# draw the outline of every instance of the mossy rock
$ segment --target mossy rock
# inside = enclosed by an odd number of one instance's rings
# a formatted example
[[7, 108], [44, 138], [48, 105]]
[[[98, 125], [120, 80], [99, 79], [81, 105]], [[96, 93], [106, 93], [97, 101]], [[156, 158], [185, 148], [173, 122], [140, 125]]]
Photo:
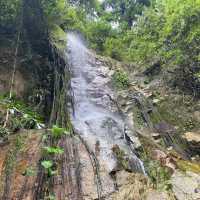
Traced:
[[120, 169], [124, 169], [125, 170], [130, 171], [129, 166], [129, 162], [124, 151], [121, 149], [120, 148], [118, 145], [114, 145], [112, 148], [112, 150], [118, 162], [118, 165]]
[[200, 164], [198, 163], [194, 163], [189, 161], [183, 160], [177, 160], [177, 164], [179, 169], [183, 171], [192, 171], [192, 172], [200, 174]]
[[177, 95], [178, 96], [175, 96], [171, 95], [159, 104], [157, 106], [157, 112], [154, 112], [150, 113], [150, 117], [153, 124], [156, 124], [162, 122], [160, 121], [165, 121], [170, 124], [175, 126], [178, 127], [178, 132], [189, 131], [196, 128], [199, 128], [199, 123], [193, 116], [193, 111], [192, 113], [190, 112], [194, 110], [193, 109], [193, 105], [190, 104], [189, 108], [183, 101], [182, 97]]
[[62, 30], [63, 29], [59, 27], [61, 26], [55, 25], [51, 25], [50, 30], [50, 38], [52, 45], [56, 47], [59, 51], [63, 52], [66, 48], [67, 42], [67, 37], [66, 33]]
[[145, 126], [145, 124], [142, 114], [141, 110], [139, 109], [137, 105], [136, 104], [133, 108], [133, 115], [135, 126], [140, 129], [141, 128]]

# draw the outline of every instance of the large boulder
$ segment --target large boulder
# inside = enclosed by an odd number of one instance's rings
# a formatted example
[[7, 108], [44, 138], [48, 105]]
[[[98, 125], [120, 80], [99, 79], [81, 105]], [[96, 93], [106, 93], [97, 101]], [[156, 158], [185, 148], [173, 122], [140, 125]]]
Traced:
[[200, 175], [192, 172], [188, 171], [185, 173], [179, 172], [181, 171], [176, 171], [173, 175], [171, 179], [172, 189], [177, 199], [178, 200], [199, 200], [200, 198]]
[[184, 133], [184, 136], [183, 137], [189, 142], [193, 142], [200, 143], [200, 133], [198, 132], [188, 132]]
[[189, 148], [190, 148], [192, 153], [194, 154], [192, 155], [199, 155], [200, 153], [200, 132], [186, 132], [185, 134], [184, 132], [183, 138], [186, 139], [187, 143], [189, 144]]
[[200, 111], [195, 111], [193, 114], [194, 119], [199, 122], [200, 122]]
[[152, 186], [149, 181], [148, 178], [141, 174], [130, 173], [125, 171], [119, 171], [116, 176], [116, 180], [118, 188], [118, 191], [117, 191], [110, 196], [112, 197], [107, 200], [172, 200], [171, 196], [166, 192], [157, 191], [152, 188]]

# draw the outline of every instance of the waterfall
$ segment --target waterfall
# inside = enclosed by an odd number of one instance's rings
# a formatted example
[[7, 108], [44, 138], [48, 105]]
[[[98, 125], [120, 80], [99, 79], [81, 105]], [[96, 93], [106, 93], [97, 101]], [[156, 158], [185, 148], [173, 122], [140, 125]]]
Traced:
[[[110, 78], [106, 76], [106, 74], [101, 72], [104, 70], [105, 66], [101, 66], [93, 54], [87, 47], [79, 35], [74, 33], [68, 33], [68, 48], [67, 55], [71, 73], [71, 88], [73, 92], [73, 111], [71, 115], [71, 120], [75, 130], [87, 143], [94, 153], [98, 145], [99, 151], [98, 159], [103, 160], [109, 172], [110, 170], [111, 172], [116, 165], [116, 160], [113, 155], [112, 148], [116, 145], [128, 155], [129, 159], [133, 161], [135, 171], [145, 174], [143, 163], [135, 154], [124, 135], [124, 128], [126, 125], [125, 119], [119, 111], [117, 107], [109, 97], [114, 95], [114, 91], [109, 87]], [[135, 137], [131, 137], [136, 141], [139, 140]], [[134, 146], [134, 141], [132, 141], [132, 146]]]

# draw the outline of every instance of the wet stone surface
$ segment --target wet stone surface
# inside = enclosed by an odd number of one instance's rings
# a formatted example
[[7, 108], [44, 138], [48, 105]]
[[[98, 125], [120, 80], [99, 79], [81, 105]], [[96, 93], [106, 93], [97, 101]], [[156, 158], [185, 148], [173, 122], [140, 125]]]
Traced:
[[127, 126], [126, 121], [119, 111], [117, 106], [113, 99], [115, 95], [114, 91], [110, 87], [112, 71], [107, 66], [103, 66], [101, 62], [96, 60], [95, 56], [89, 51], [77, 35], [70, 33], [68, 35], [68, 49], [70, 49], [68, 56], [72, 73], [71, 85], [74, 99], [74, 115], [71, 115], [72, 123], [76, 132], [84, 139], [91, 151], [96, 153], [96, 158], [99, 164], [99, 174], [102, 184], [101, 192], [103, 197], [114, 191], [115, 183], [112, 179], [109, 174], [116, 166], [116, 159], [113, 154], [112, 149], [113, 145], [118, 145], [121, 150], [129, 157], [128, 159], [133, 161], [139, 172], [143, 173], [143, 164], [132, 151], [126, 140], [124, 134], [124, 130], [127, 129], [126, 133], [130, 132], [134, 141], [132, 144], [133, 149], [138, 146], [138, 138], [133, 135], [132, 127]]

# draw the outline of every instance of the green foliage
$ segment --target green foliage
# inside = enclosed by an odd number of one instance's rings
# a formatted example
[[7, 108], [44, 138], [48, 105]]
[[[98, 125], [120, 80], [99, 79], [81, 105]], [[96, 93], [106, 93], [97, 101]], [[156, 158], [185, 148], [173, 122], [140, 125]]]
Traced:
[[69, 1], [63, 0], [51, 0], [45, 1], [47, 0], [41, 0], [42, 8], [43, 6], [44, 13], [47, 19], [47, 21], [50, 26], [58, 25], [71, 30], [75, 30], [73, 29], [79, 30], [84, 28], [83, 25], [85, 23], [88, 13], [89, 13], [94, 16], [95, 11], [100, 9], [98, 0], [91, 0], [87, 1], [83, 0], [79, 1], [80, 0], [67, 0]]
[[57, 170], [56, 172], [53, 168], [54, 164], [53, 161], [49, 160], [45, 160], [41, 162], [41, 164], [45, 170], [48, 176], [49, 177], [50, 177], [56, 174]]
[[19, 10], [19, 9], [21, 5], [20, 5], [22, 1], [18, 0], [1, 0], [0, 3], [0, 25], [4, 25], [13, 24], [15, 21], [17, 17]]
[[63, 51], [61, 50], [65, 50], [67, 43], [67, 38], [66, 34], [59, 26], [54, 24], [55, 25], [51, 25], [50, 34], [51, 44], [55, 46], [57, 49]]
[[183, 65], [189, 67], [198, 63], [199, 48], [200, 40], [198, 39], [200, 35], [200, 23], [199, 25], [200, 17], [200, 2], [197, 0], [184, 0], [184, 2], [179, 0], [162, 0], [156, 2], [154, 6], [145, 10], [144, 14], [138, 18], [137, 24], [134, 28], [132, 32], [133, 32], [131, 43], [129, 47], [129, 54], [128, 56], [130, 60], [133, 59], [138, 62], [144, 62], [148, 63], [154, 60], [159, 59], [166, 63], [166, 62], [172, 65]]
[[44, 200], [56, 200], [56, 198], [55, 194], [50, 194], [50, 195], [44, 198]]
[[125, 153], [122, 149], [118, 148], [120, 147], [116, 145], [116, 146], [113, 147], [112, 150], [117, 160], [119, 166], [126, 170], [130, 169], [129, 168], [129, 162]]
[[49, 154], [63, 154], [64, 153], [64, 149], [59, 147], [44, 147], [43, 149]]
[[122, 41], [116, 38], [107, 38], [104, 45], [105, 53], [104, 51], [105, 55], [106, 55], [111, 57], [117, 60], [122, 60], [123, 58], [123, 52], [121, 51], [124, 47]]
[[84, 28], [84, 24], [86, 24], [86, 14], [83, 10], [77, 9], [79, 8], [69, 6], [67, 9], [67, 13], [65, 15], [65, 19], [62, 25], [65, 29], [72, 30], [82, 30]]
[[25, 176], [32, 177], [30, 176], [35, 176], [36, 175], [36, 171], [31, 167], [29, 167], [24, 171], [23, 175]]
[[97, 9], [97, 12], [100, 8], [100, 5], [98, 0], [69, 0], [69, 2], [70, 4], [78, 6], [82, 8], [87, 12], [91, 14], [95, 14], [94, 13]]
[[96, 49], [96, 50], [101, 52], [104, 51], [104, 44], [106, 40], [106, 38], [111, 37], [112, 33], [111, 25], [108, 23], [104, 21], [100, 20], [101, 21], [96, 21], [88, 23], [87, 26], [84, 31], [85, 34], [87, 39], [90, 41], [92, 48]]
[[51, 133], [54, 138], [59, 138], [64, 134], [65, 130], [64, 128], [60, 128], [57, 126], [55, 124], [51, 130]]
[[53, 162], [50, 160], [45, 160], [41, 162], [41, 164], [45, 169], [49, 169], [53, 166]]
[[134, 122], [135, 126], [138, 128], [142, 128], [144, 125], [145, 124], [141, 110], [137, 105], [135, 105], [133, 106], [133, 110], [134, 116], [133, 114]]
[[37, 121], [33, 118], [29, 116], [25, 115], [21, 116], [11, 115], [11, 119], [8, 121], [10, 121], [9, 125], [9, 129], [13, 132], [17, 132], [18, 131], [22, 128], [23, 129], [36, 129], [37, 127]]
[[68, 134], [66, 131], [66, 129], [58, 127], [59, 126], [54, 125], [51, 130], [51, 134], [53, 138], [58, 139], [62, 137], [64, 135]]
[[21, 120], [21, 124], [22, 128], [27, 129], [33, 129], [37, 128], [37, 121], [34, 119], [30, 117], [23, 117]]
[[21, 121], [22, 120], [17, 117], [14, 117], [10, 119], [10, 129], [13, 131], [11, 132], [16, 132], [21, 129], [19, 128], [22, 128]]
[[[33, 119], [38, 122], [42, 123], [44, 119], [37, 113], [39, 112], [34, 111], [33, 107], [30, 106], [24, 103], [24, 102], [13, 97], [11, 101], [7, 102], [7, 106], [8, 105], [10, 109], [13, 109], [24, 115], [25, 118]], [[6, 99], [5, 97], [5, 101], [7, 101]]]
[[114, 85], [118, 87], [119, 88], [127, 88], [129, 85], [129, 79], [127, 74], [125, 74], [127, 73], [121, 70], [119, 70], [114, 73], [112, 78], [113, 80]]
[[19, 152], [23, 147], [24, 143], [24, 138], [20, 135], [21, 136], [17, 136], [15, 142], [15, 147], [16, 149], [15, 150]]
[[[153, 64], [158, 62], [163, 66], [173, 69], [175, 68], [182, 71], [182, 78], [191, 82], [190, 85], [194, 88], [198, 88], [200, 84], [200, 80], [198, 76], [200, 69], [199, 63], [200, 59], [200, 52], [199, 48], [200, 44], [200, 0], [171, 0], [151, 1], [151, 7], [148, 1], [125, 1], [119, 0], [115, 1], [111, 0], [107, 0], [103, 3], [104, 9], [108, 6], [112, 8], [112, 11], [108, 12], [105, 9], [102, 13], [101, 18], [93, 22], [86, 23], [86, 31], [84, 32], [92, 47], [96, 49], [101, 53], [121, 61], [128, 61], [137, 63], [140, 68], [144, 69]], [[113, 22], [119, 22], [119, 27], [114, 29], [108, 25]], [[135, 25], [131, 26], [131, 25], [133, 20]], [[189, 85], [187, 81], [185, 86]]]
[[123, 24], [125, 29], [130, 28], [132, 27], [134, 19], [135, 20], [136, 20], [136, 16], [142, 13], [142, 11], [145, 5], [147, 6], [151, 3], [150, 2], [149, 0], [136, 0], [132, 1], [128, 0], [105, 0], [103, 3], [103, 5], [104, 9], [108, 7], [112, 8], [112, 10], [111, 12], [113, 17], [112, 17], [114, 21], [119, 21], [121, 25], [122, 24]]
[[47, 19], [47, 22], [52, 25], [53, 24], [61, 25], [65, 20], [65, 17], [67, 13], [67, 9], [68, 5], [67, 6], [67, 1], [63, 0], [51, 0], [45, 1], [47, 0], [41, 0], [41, 4], [43, 8], [44, 13]]
[[149, 177], [156, 188], [162, 190], [170, 190], [172, 186], [171, 185], [169, 179], [170, 181], [171, 174], [167, 167], [162, 167], [159, 162], [151, 160], [146, 160], [145, 162], [145, 166]]
[[37, 128], [38, 123], [40, 123], [44, 120], [37, 113], [33, 111], [33, 108], [18, 100], [13, 97], [10, 101], [7, 96], [3, 96], [1, 97], [0, 98], [0, 105], [5, 106], [6, 110], [8, 108], [10, 112], [10, 117], [8, 127], [11, 132], [15, 132], [19, 130], [20, 128], [27, 129], [33, 129]]
[[9, 133], [7, 129], [1, 126], [0, 127], [0, 138], [4, 138], [9, 135]]

